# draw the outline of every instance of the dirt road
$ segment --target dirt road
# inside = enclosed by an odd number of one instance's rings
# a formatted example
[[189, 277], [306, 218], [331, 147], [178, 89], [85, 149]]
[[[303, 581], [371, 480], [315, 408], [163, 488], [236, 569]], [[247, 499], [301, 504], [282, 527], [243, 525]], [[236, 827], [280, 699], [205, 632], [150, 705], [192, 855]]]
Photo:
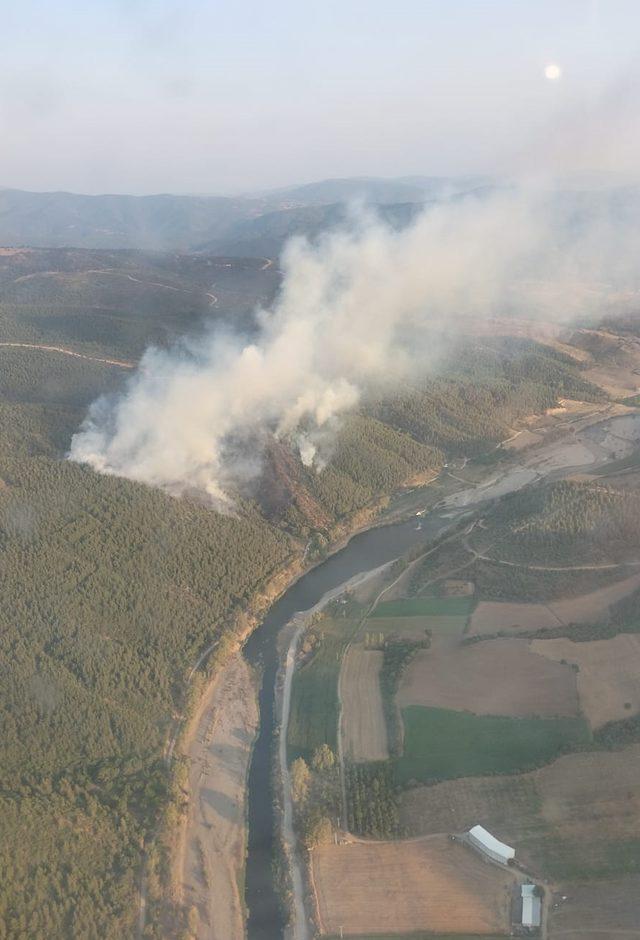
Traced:
[[67, 348], [49, 345], [14, 342], [0, 342], [0, 348], [14, 348], [33, 349], [62, 354], [76, 358], [115, 366], [120, 368], [129, 369], [135, 368], [136, 364], [132, 362], [107, 358], [102, 358], [76, 352]]
[[211, 686], [200, 708], [195, 732], [187, 752], [190, 760], [189, 789], [191, 796], [187, 822], [182, 835], [177, 868], [180, 880], [178, 891], [187, 909], [194, 907], [197, 912], [196, 940], [244, 940], [244, 903], [242, 886], [246, 841], [245, 781], [258, 722], [258, 710], [249, 667], [241, 654], [237, 652]]

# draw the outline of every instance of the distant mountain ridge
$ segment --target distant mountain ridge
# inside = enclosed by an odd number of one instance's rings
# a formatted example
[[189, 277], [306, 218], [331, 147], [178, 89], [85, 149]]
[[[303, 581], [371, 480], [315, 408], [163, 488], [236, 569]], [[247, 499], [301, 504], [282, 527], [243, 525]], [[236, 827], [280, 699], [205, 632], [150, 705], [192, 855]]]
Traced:
[[[265, 193], [236, 197], [162, 194], [143, 196], [121, 195], [86, 195], [64, 192], [39, 193], [0, 188], [0, 246], [71, 247], [110, 249], [131, 248], [186, 251], [214, 250], [222, 254], [260, 255], [276, 253], [289, 234], [313, 234], [344, 215], [344, 206], [357, 200], [376, 206], [417, 206], [448, 194], [459, 193], [480, 184], [480, 180], [418, 177], [395, 180], [363, 179], [327, 180]], [[411, 217], [410, 209], [397, 209], [395, 215]]]
[[[394, 229], [408, 225], [425, 206], [468, 197], [481, 199], [490, 194], [511, 189], [509, 184], [482, 177], [406, 177], [395, 179], [360, 178], [327, 180], [272, 191], [231, 197], [200, 195], [81, 195], [63, 192], [38, 193], [0, 188], [0, 246], [50, 248], [133, 249], [275, 259], [291, 236], [317, 237], [322, 232], [348, 222], [351, 206], [361, 204], [372, 209]], [[630, 185], [584, 189], [562, 184], [539, 192], [562, 232], [569, 232], [591, 224], [636, 226], [640, 217], [640, 187]]]

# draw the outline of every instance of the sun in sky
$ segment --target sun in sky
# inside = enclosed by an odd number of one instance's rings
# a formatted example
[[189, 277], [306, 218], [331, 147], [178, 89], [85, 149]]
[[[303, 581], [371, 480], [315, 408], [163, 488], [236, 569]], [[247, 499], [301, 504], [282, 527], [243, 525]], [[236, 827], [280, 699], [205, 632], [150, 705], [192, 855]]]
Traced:
[[552, 81], [557, 81], [561, 78], [562, 74], [562, 70], [560, 66], [556, 63], [550, 63], [545, 66], [544, 71], [544, 75], [547, 80]]

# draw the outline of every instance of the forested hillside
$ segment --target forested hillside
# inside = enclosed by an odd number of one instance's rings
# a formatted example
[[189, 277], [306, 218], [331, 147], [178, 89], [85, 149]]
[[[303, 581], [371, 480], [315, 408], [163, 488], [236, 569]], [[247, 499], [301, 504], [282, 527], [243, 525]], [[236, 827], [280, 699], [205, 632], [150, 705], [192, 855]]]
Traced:
[[[117, 939], [133, 936], [142, 846], [181, 800], [162, 758], [170, 724], [184, 707], [185, 676], [207, 646], [237, 630], [238, 618], [276, 571], [303, 554], [307, 542], [321, 533], [326, 546], [338, 520], [347, 527], [350, 516], [421, 472], [437, 471], [449, 454], [490, 449], [517, 415], [551, 405], [557, 395], [597, 395], [566, 360], [538, 346], [499, 341], [479, 353], [463, 346], [455, 355], [456, 369], [421, 382], [390, 400], [366, 398], [359, 413], [343, 420], [324, 471], [306, 469], [286, 442], [274, 442], [255, 493], [236, 500], [233, 512], [224, 516], [196, 499], [179, 499], [118, 478], [100, 476], [63, 458], [91, 398], [121, 386], [127, 372], [119, 367], [44, 350], [0, 348], [0, 673], [0, 936], [30, 940], [76, 937]], [[78, 260], [62, 254], [74, 278], [29, 277], [24, 282], [0, 283], [0, 340], [39, 341], [133, 358], [170, 323], [185, 329], [193, 320], [190, 306], [157, 307], [154, 284], [145, 299], [113, 293], [85, 272], [77, 277]], [[158, 870], [151, 864], [149, 932], [154, 935]], [[187, 263], [177, 259], [173, 275], [165, 265], [162, 277], [177, 288]], [[256, 265], [252, 266], [244, 305], [256, 291]], [[117, 313], [102, 306], [112, 297]], [[159, 273], [145, 268], [149, 281]]]
[[582, 378], [569, 357], [529, 340], [483, 337], [482, 346], [461, 340], [439, 366], [439, 374], [422, 381], [406, 385], [402, 394], [392, 394], [371, 403], [371, 412], [381, 420], [409, 433], [417, 439], [452, 453], [480, 453], [489, 442], [503, 439], [512, 422], [522, 415], [541, 412], [555, 404], [560, 397], [601, 401], [605, 397], [601, 390]]
[[505, 498], [488, 516], [482, 529], [474, 536], [474, 544], [483, 546], [491, 557], [527, 562], [572, 564], [621, 562], [638, 559], [640, 548], [640, 496], [637, 492], [598, 482], [560, 481], [552, 484], [542, 485]]
[[71, 249], [25, 249], [0, 249], [0, 342], [22, 342], [70, 346], [80, 353], [136, 360], [150, 343], [164, 345], [188, 333], [219, 322], [240, 330], [252, 330], [255, 325], [253, 314], [256, 305], [269, 304], [278, 286], [277, 269], [262, 258], [231, 259], [201, 255], [190, 256], [140, 251], [106, 251]]

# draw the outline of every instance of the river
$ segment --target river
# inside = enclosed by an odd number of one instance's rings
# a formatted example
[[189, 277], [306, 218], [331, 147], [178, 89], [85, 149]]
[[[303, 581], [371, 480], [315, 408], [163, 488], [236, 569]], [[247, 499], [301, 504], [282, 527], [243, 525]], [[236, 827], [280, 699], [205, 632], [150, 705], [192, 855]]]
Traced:
[[415, 545], [433, 538], [451, 523], [451, 518], [432, 513], [427, 517], [376, 528], [354, 536], [347, 546], [298, 580], [272, 607], [263, 622], [245, 644], [244, 653], [250, 663], [261, 667], [262, 675], [259, 693], [260, 727], [253, 751], [248, 780], [248, 854], [246, 870], [245, 897], [248, 910], [248, 940], [280, 940], [284, 935], [284, 923], [275, 888], [272, 867], [276, 844], [273, 802], [272, 771], [274, 754], [275, 706], [275, 685], [279, 662], [277, 647], [278, 634], [297, 611], [304, 611], [316, 605], [325, 594], [362, 572], [375, 568], [398, 557]]
[[[441, 512], [432, 511], [423, 517], [372, 529], [353, 537], [347, 546], [298, 580], [272, 607], [263, 622], [245, 644], [244, 653], [250, 664], [260, 666], [262, 679], [259, 692], [260, 726], [251, 761], [248, 780], [248, 853], [246, 870], [245, 897], [248, 910], [248, 940], [282, 940], [285, 927], [275, 888], [272, 867], [276, 845], [272, 779], [275, 720], [275, 685], [279, 662], [277, 648], [278, 633], [296, 613], [314, 607], [323, 596], [362, 572], [371, 570], [402, 555], [415, 545], [433, 539], [468, 509], [494, 500], [542, 478], [559, 479], [585, 466], [591, 469], [616, 456], [625, 456], [632, 451], [640, 437], [640, 415], [634, 414], [600, 420], [575, 434], [572, 440], [588, 445], [575, 455], [570, 447], [566, 457], [561, 457], [568, 444], [562, 440], [535, 450], [531, 458], [500, 472], [491, 482], [465, 489], [443, 500]], [[597, 437], [597, 452], [592, 448]]]

